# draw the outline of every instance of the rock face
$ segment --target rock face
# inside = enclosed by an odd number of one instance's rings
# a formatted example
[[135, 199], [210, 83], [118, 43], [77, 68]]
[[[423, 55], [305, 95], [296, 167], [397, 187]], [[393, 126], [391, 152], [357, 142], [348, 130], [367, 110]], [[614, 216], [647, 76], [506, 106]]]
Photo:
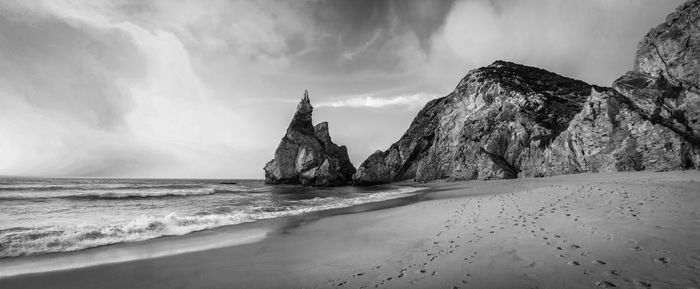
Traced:
[[497, 60], [493, 65], [471, 71], [462, 79], [453, 92], [444, 97], [430, 101], [419, 113], [401, 139], [384, 152], [376, 152], [361, 165], [354, 177], [355, 183], [361, 185], [413, 179], [420, 181], [428, 181], [438, 179], [466, 180], [475, 179], [514, 178], [531, 163], [533, 158], [541, 158], [546, 147], [566, 129], [567, 125], [582, 108], [592, 89], [591, 85], [540, 69]]
[[570, 123], [568, 128], [545, 151], [544, 157], [530, 166], [529, 176], [545, 176], [572, 173], [647, 170], [662, 171], [698, 167], [697, 148], [688, 142], [685, 138], [666, 127], [649, 119], [627, 98], [610, 90], [602, 92], [594, 91], [587, 101], [583, 109]]
[[626, 97], [632, 101], [636, 111], [652, 122], [666, 127], [685, 138], [688, 142], [700, 147], [700, 0], [693, 0], [687, 2], [667, 17], [666, 21], [649, 32], [640, 43], [635, 59], [635, 70], [627, 73], [615, 82], [613, 86], [616, 92]]
[[640, 43], [635, 58], [635, 69], [615, 81], [611, 90], [593, 94], [577, 117], [571, 122], [568, 128], [548, 151], [545, 159], [539, 166], [535, 175], [550, 175], [564, 173], [610, 171], [649, 170], [659, 171], [700, 167], [700, 95], [698, 89], [700, 82], [700, 1], [694, 0], [683, 5], [667, 17], [666, 22], [651, 30]]
[[275, 153], [275, 157], [264, 166], [266, 184], [296, 184], [322, 186], [333, 186], [349, 184], [356, 170], [349, 159], [346, 147], [337, 145], [332, 142], [328, 130], [328, 123], [322, 122], [313, 127], [312, 120], [313, 108], [308, 97], [308, 92], [305, 91], [304, 95], [290, 124]]
[[539, 69], [501, 61], [469, 72], [450, 95], [429, 102], [419, 113], [405, 134], [387, 150], [375, 152], [359, 168], [353, 178], [356, 184], [364, 185], [406, 180], [429, 181], [439, 179], [461, 180], [514, 178], [521, 176], [541, 176], [585, 172], [686, 169], [700, 167], [700, 0], [694, 0], [686, 3], [668, 17], [666, 22], [651, 30], [641, 42], [635, 60], [635, 69], [615, 81], [612, 88], [596, 87]]

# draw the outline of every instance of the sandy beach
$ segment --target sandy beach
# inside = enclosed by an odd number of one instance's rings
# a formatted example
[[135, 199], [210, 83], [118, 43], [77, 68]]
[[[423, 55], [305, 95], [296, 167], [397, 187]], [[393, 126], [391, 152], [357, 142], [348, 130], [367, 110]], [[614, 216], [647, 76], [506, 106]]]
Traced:
[[[392, 201], [300, 217], [278, 219], [131, 244], [105, 247], [68, 254], [35, 258], [39, 264], [49, 258], [55, 263], [61, 263], [63, 258], [104, 263], [102, 259], [133, 251], [149, 252], [168, 247], [173, 254], [154, 254], [147, 258], [43, 273], [16, 275], [0, 279], [0, 288], [213, 288], [597, 288], [699, 288], [700, 282], [700, 171], [685, 172], [580, 174], [545, 178], [424, 184], [428, 189], [419, 196], [409, 200]], [[224, 242], [209, 248], [201, 243], [212, 243], [242, 230], [263, 230], [266, 235], [263, 240], [253, 239], [231, 245]], [[201, 250], [188, 251], [172, 249], [199, 243]], [[0, 271], [9, 270], [11, 262], [1, 260]]]

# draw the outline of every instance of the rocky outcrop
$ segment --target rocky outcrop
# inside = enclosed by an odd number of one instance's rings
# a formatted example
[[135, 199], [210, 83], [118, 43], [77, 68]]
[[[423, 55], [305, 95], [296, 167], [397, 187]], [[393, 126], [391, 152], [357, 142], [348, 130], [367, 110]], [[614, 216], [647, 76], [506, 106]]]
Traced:
[[406, 180], [429, 181], [439, 179], [463, 180], [476, 179], [511, 178], [522, 176], [545, 176], [569, 173], [644, 170], [659, 171], [700, 167], [700, 0], [686, 2], [667, 18], [666, 22], [651, 30], [640, 43], [635, 60], [635, 69], [614, 82], [612, 88], [595, 87], [539, 69], [501, 61], [470, 72], [449, 95], [429, 102], [419, 113], [405, 134], [387, 150], [376, 152], [363, 162], [354, 176], [354, 183], [363, 185]]
[[616, 92], [625, 96], [632, 101], [637, 111], [652, 122], [669, 128], [696, 146], [700, 146], [700, 0], [694, 0], [687, 2], [667, 17], [666, 21], [649, 32], [640, 43], [635, 58], [635, 70], [627, 73], [615, 82], [613, 86]]
[[405, 134], [386, 151], [375, 153], [360, 166], [354, 178], [355, 184], [368, 184], [406, 180], [427, 181], [446, 178], [456, 180], [508, 178], [516, 178], [535, 159], [541, 158], [544, 151], [582, 108], [592, 89], [591, 85], [540, 69], [497, 60], [493, 65], [471, 71], [460, 82], [452, 93], [447, 96], [429, 102], [418, 114]]
[[593, 94], [582, 111], [550, 149], [543, 163], [534, 165], [539, 169], [535, 175], [550, 175], [564, 173], [610, 171], [651, 170], [660, 171], [700, 167], [700, 95], [698, 89], [700, 81], [700, 0], [693, 0], [683, 5], [670, 15], [664, 23], [651, 30], [640, 43], [635, 58], [635, 68], [615, 81], [611, 90]]
[[328, 122], [322, 122], [313, 127], [312, 120], [313, 109], [308, 96], [308, 92], [305, 91], [304, 95], [290, 124], [275, 153], [275, 157], [264, 166], [266, 184], [296, 184], [322, 186], [330, 186], [345, 185], [351, 182], [355, 169], [349, 159], [346, 147], [337, 145], [332, 142], [328, 129]]
[[697, 167], [697, 149], [683, 137], [667, 127], [651, 121], [641, 113], [629, 99], [611, 90], [599, 92], [594, 91], [585, 104], [584, 108], [570, 123], [568, 128], [545, 151], [543, 158], [530, 165], [529, 176], [546, 176], [571, 173], [648, 170], [661, 171]]

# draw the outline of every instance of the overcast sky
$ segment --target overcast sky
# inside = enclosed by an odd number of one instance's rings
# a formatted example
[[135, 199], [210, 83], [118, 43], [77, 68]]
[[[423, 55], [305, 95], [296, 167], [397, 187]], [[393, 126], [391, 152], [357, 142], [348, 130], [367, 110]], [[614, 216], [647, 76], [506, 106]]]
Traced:
[[678, 0], [531, 0], [402, 1], [360, 0], [334, 1], [124, 0], [45, 1], [5, 0], [0, 2], [0, 175], [79, 176], [263, 178], [262, 166], [270, 160], [304, 90], [308, 88], [314, 109], [314, 122], [329, 121], [332, 140], [348, 146], [352, 162], [357, 166], [373, 151], [386, 148], [401, 136], [426, 100], [448, 94], [467, 71], [502, 59], [540, 67], [605, 87], [632, 66], [635, 48], [642, 36], [684, 1]]

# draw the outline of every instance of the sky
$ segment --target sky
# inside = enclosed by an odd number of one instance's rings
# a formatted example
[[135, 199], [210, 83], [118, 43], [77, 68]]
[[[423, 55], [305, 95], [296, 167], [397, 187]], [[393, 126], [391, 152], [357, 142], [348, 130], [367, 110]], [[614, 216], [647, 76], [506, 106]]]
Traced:
[[447, 95], [467, 72], [500, 59], [538, 67], [605, 87], [632, 67], [638, 41], [683, 1], [679, 0], [453, 0], [435, 1], [411, 0], [304, 0], [288, 1], [246, 0], [79, 0], [0, 0], [0, 175], [103, 177], [203, 178], [263, 178], [263, 165], [270, 160], [306, 88], [314, 108], [313, 122], [328, 121], [333, 142], [347, 146], [352, 163], [357, 167], [372, 152], [385, 149], [402, 135], [427, 100]]

